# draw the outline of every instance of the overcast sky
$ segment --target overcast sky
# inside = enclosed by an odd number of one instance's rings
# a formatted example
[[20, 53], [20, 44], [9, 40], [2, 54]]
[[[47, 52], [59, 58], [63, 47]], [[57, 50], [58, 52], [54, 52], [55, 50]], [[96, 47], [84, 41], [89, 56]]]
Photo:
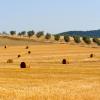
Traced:
[[43, 30], [47, 32], [56, 33], [73, 30], [89, 30], [100, 29], [100, 0], [0, 0], [0, 31], [7, 31], [7, 32], [11, 30], [21, 31], [26, 30], [42, 31]]

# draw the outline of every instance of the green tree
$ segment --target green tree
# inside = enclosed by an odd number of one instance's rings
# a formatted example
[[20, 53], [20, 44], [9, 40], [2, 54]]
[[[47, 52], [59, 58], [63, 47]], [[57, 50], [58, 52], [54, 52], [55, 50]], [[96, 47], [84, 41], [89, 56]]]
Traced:
[[21, 33], [19, 31], [18, 36], [22, 37], [21, 36]]
[[94, 42], [98, 45], [100, 45], [100, 40], [97, 38], [93, 38], [93, 42]]
[[57, 41], [59, 41], [60, 37], [60, 35], [56, 34], [55, 36], [54, 34], [54, 39]]
[[46, 38], [47, 40], [51, 38], [51, 34], [47, 33], [45, 36], [45, 40]]
[[26, 31], [22, 31], [21, 34], [21, 35], [25, 36], [23, 35], [26, 35]]
[[65, 35], [64, 38], [65, 42], [70, 42], [70, 38], [69, 35]]
[[76, 43], [80, 43], [81, 42], [80, 37], [81, 36], [73, 36], [74, 40]]
[[10, 31], [10, 35], [16, 35], [16, 31]]
[[83, 41], [88, 44], [91, 44], [91, 41], [89, 37], [83, 37]]
[[8, 35], [8, 33], [6, 32], [2, 32], [2, 35]]
[[39, 38], [44, 35], [44, 32], [43, 31], [39, 31], [39, 33], [38, 31], [36, 35], [37, 37], [38, 38]]
[[29, 38], [33, 36], [35, 33], [34, 31], [28, 31], [27, 34]]

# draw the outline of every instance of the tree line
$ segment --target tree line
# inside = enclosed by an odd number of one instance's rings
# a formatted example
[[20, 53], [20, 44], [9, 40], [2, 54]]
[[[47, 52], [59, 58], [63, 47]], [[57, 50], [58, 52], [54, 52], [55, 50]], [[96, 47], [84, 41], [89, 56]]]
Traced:
[[[25, 36], [26, 35], [30, 38], [34, 35], [36, 35], [37, 38], [41, 38], [39, 37], [44, 36], [46, 40], [49, 40], [50, 39], [52, 35], [54, 36], [54, 40], [57, 41], [59, 41], [61, 36], [60, 34], [54, 34], [54, 35], [49, 33], [44, 34], [44, 31], [40, 31], [36, 33], [34, 33], [36, 32], [32, 30], [27, 32], [25, 31], [23, 31], [18, 33], [15, 31], [10, 31], [10, 35], [12, 36], [17, 35], [21, 37], [21, 36]], [[100, 45], [100, 40], [99, 39], [94, 37], [93, 39], [92, 37], [92, 41], [90, 37], [86, 36], [80, 37], [81, 36], [75, 35], [72, 36], [76, 44], [77, 43], [81, 43], [81, 37], [82, 39], [86, 44], [91, 44], [91, 42], [93, 42], [97, 44], [98, 45]], [[66, 34], [65, 36], [64, 34], [64, 41], [68, 43], [69, 41], [70, 43], [70, 35]], [[6, 34], [6, 35], [8, 34], [3, 32], [2, 34]]]

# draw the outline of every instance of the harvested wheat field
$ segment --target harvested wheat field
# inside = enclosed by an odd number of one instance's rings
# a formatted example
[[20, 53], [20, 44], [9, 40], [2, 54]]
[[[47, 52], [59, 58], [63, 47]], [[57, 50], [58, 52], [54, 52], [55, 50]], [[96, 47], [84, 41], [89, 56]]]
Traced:
[[[86, 46], [75, 45], [61, 44], [47, 44], [35, 45], [35, 44], [29, 46], [28, 50], [27, 50], [25, 46], [7, 46], [6, 50], [2, 45], [0, 48], [0, 100], [100, 100], [100, 47], [94, 48]], [[27, 67], [28, 68], [22, 69], [24, 68], [20, 68], [20, 63], [24, 61], [26, 63]], [[67, 64], [62, 64], [62, 59], [67, 59], [65, 60], [70, 63]], [[93, 58], [90, 58], [90, 54], [94, 54]], [[30, 55], [29, 53], [28, 55], [28, 51], [31, 51]], [[10, 58], [11, 62], [7, 62]], [[20, 57], [17, 56], [20, 55]]]

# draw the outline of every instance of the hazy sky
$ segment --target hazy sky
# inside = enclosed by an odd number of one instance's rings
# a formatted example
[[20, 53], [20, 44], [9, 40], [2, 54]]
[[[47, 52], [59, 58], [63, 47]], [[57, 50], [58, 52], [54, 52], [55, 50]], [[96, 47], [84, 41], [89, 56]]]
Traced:
[[57, 33], [65, 31], [76, 30], [89, 30], [100, 29], [100, 0], [0, 0], [0, 30], [1, 32], [4, 31], [17, 30], [15, 31], [31, 30], [38, 31], [43, 30], [47, 32]]

